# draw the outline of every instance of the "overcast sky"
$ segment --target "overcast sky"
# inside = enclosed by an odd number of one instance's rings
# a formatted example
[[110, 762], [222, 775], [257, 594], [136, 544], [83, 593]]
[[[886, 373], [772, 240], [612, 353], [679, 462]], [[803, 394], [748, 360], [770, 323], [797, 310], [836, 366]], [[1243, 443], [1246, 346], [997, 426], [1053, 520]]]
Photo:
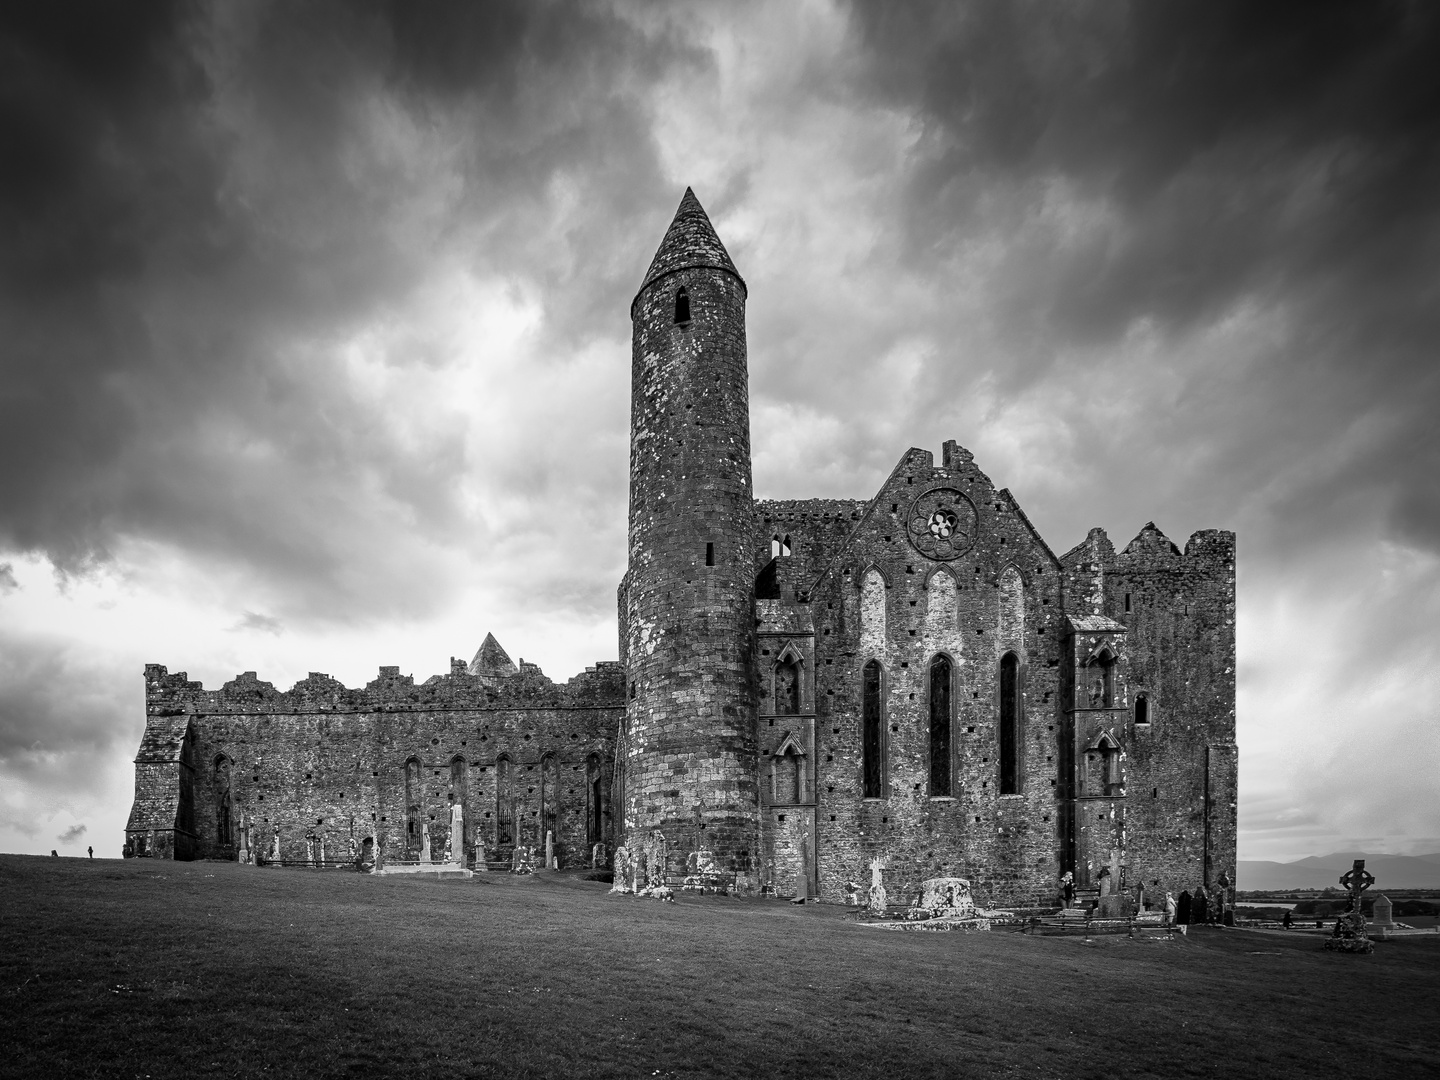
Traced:
[[613, 594], [625, 564], [630, 301], [687, 185], [693, 185], [746, 282], [757, 497], [870, 497], [905, 449], [958, 438], [1061, 552], [1100, 524], [1121, 547], [1151, 518], [1179, 545], [1199, 527], [1239, 533], [1240, 857], [1288, 859], [1347, 847], [1412, 854], [1440, 849], [1440, 9], [1431, 3], [1016, 3], [418, 4], [4, 5], [0, 27], [0, 850], [119, 853], [143, 719], [142, 664], [157, 661], [213, 686], [246, 669], [285, 688], [315, 669], [357, 686], [391, 663], [422, 680], [475, 651], [487, 631], [558, 680], [617, 652]]

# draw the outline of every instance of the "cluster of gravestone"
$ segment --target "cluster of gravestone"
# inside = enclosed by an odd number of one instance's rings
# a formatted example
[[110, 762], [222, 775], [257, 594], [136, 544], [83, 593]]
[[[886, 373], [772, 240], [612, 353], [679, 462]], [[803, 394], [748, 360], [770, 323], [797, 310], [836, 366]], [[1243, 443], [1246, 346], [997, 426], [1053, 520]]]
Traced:
[[668, 867], [669, 851], [667, 842], [658, 829], [616, 849], [611, 893], [649, 897], [660, 900], [673, 902], [673, 891], [668, 884]]

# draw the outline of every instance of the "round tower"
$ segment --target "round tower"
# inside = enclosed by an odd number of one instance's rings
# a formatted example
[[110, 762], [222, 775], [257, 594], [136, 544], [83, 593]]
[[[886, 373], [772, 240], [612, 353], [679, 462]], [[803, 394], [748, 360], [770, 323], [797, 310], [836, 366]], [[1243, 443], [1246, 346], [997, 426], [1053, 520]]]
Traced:
[[718, 864], [753, 879], [760, 843], [756, 707], [753, 673], [753, 582], [747, 543], [753, 519], [745, 319], [746, 288], [693, 192], [688, 188], [632, 305], [632, 401], [628, 571], [622, 589], [623, 658], [627, 673], [627, 726], [620, 797], [623, 829], [632, 846], [658, 829], [676, 855], [703, 848], [714, 852]]

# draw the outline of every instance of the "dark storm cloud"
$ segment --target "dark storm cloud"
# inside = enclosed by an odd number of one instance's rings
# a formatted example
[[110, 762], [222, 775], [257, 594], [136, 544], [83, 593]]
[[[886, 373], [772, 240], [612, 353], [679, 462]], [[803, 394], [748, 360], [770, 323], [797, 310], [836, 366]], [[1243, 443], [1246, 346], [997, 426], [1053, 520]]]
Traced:
[[[454, 478], [466, 470], [462, 431], [437, 421], [417, 447], [392, 429], [384, 404], [367, 400], [341, 377], [337, 343], [423, 288], [431, 257], [451, 245], [476, 273], [505, 275], [571, 301], [554, 339], [573, 342], [595, 335], [600, 307], [622, 312], [628, 262], [591, 257], [617, 248], [635, 218], [672, 198], [659, 179], [645, 116], [645, 83], [671, 64], [698, 60], [665, 36], [647, 37], [590, 5], [155, 5], [8, 6], [0, 17], [0, 140], [8, 166], [0, 172], [0, 328], [4, 334], [0, 424], [0, 469], [0, 548], [42, 551], [69, 573], [109, 558], [122, 538], [141, 537], [256, 568], [316, 606], [343, 614], [356, 588], [344, 573], [355, 543], [398, 544], [383, 531], [398, 520], [434, 539], [462, 540], [469, 523], [456, 501]], [[424, 606], [442, 590], [413, 559], [391, 559], [382, 580], [368, 579], [369, 603]], [[407, 159], [404, 138], [439, 139], [458, 180], [443, 206], [409, 225], [406, 200], [427, 197], [433, 162]], [[557, 222], [555, 188], [585, 172], [584, 197], [607, 208]], [[425, 364], [424, 342], [393, 364]], [[601, 287], [574, 288], [579, 263]], [[378, 500], [390, 507], [379, 523], [366, 517]]]
[[143, 711], [137, 708], [144, 697], [140, 681], [133, 669], [85, 654], [84, 650], [66, 642], [33, 634], [0, 633], [0, 775], [30, 779], [48, 776], [53, 764], [66, 760], [97, 759], [132, 748], [128, 745], [144, 727]]
[[1046, 378], [1065, 349], [1114, 347], [1141, 320], [1173, 343], [1244, 310], [1276, 313], [1284, 333], [1239, 379], [1191, 368], [1180, 407], [1134, 435], [1204, 447], [1208, 465], [1232, 476], [1231, 492], [1256, 491], [1302, 455], [1316, 455], [1360, 426], [1367, 432], [1353, 451], [1275, 493], [1275, 525], [1289, 542], [1314, 531], [1343, 485], [1364, 489], [1401, 542], [1440, 548], [1440, 428], [1432, 420], [1440, 391], [1433, 350], [1440, 331], [1440, 116], [1440, 13], [1433, 5], [1398, 3], [1285, 6], [1198, 2], [1079, 5], [857, 4], [852, 9], [867, 51], [869, 93], [915, 113], [921, 126], [906, 211], [911, 260], [940, 267], [986, 226], [1022, 229], [1056, 194], [1101, 214], [1061, 242], [1053, 232], [1014, 243], [991, 286], [1012, 345], [994, 375], [1012, 390]]

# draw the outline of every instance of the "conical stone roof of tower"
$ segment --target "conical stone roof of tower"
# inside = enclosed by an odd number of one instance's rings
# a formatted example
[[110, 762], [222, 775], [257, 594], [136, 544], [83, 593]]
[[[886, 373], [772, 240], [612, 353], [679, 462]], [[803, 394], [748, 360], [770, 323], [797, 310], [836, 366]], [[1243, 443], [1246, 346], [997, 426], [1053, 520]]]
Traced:
[[487, 633], [486, 638], [470, 663], [469, 668], [470, 675], [489, 677], [506, 677], [519, 674], [519, 670], [492, 633]]
[[676, 214], [655, 255], [641, 287], [641, 291], [656, 279], [678, 270], [690, 268], [710, 268], [724, 270], [743, 282], [703, 208], [691, 188], [687, 187]]

